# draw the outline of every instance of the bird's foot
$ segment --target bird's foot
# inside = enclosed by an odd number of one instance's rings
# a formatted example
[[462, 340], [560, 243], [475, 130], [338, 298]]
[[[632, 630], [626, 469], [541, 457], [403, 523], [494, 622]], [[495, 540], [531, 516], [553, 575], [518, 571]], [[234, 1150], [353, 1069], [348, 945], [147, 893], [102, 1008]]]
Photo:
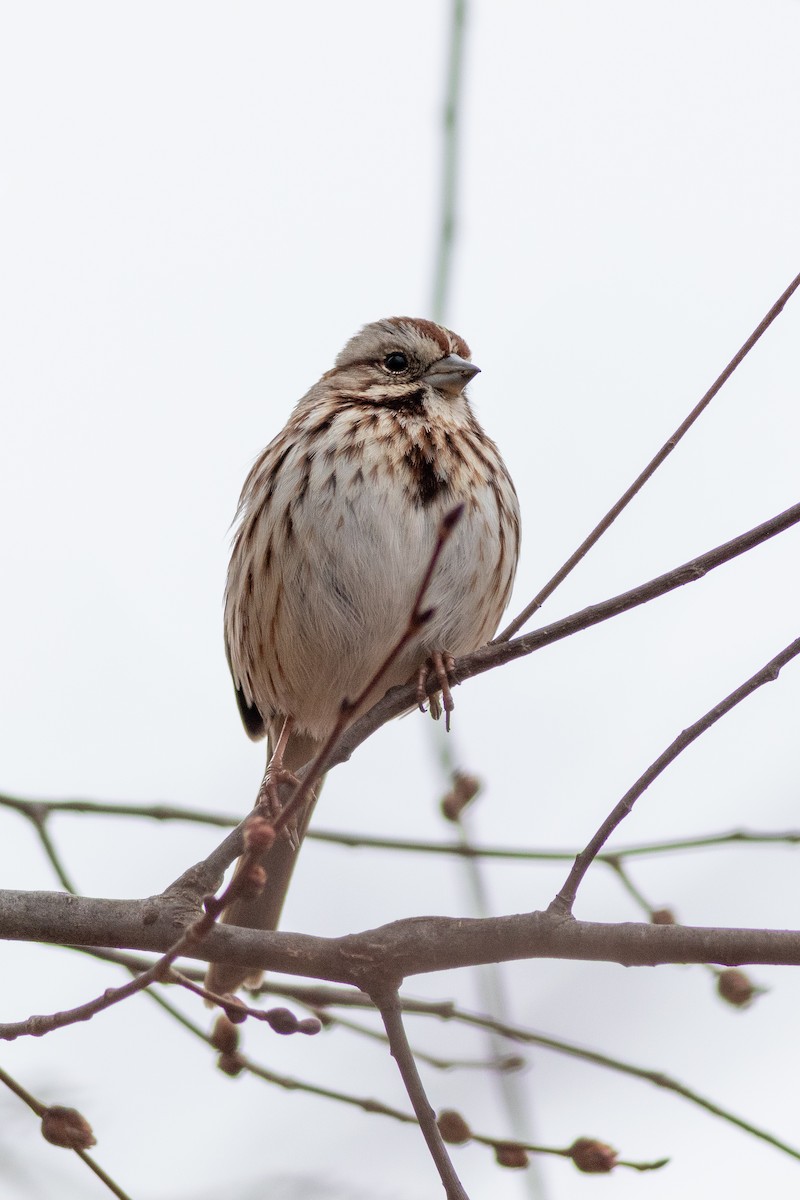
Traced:
[[450, 685], [450, 678], [455, 667], [455, 658], [446, 652], [437, 651], [432, 654], [425, 664], [419, 670], [417, 678], [417, 702], [421, 711], [426, 711], [425, 704], [431, 682], [435, 679], [439, 690], [430, 696], [429, 703], [431, 716], [438, 721], [444, 709], [446, 730], [450, 730], [450, 715], [455, 707]]

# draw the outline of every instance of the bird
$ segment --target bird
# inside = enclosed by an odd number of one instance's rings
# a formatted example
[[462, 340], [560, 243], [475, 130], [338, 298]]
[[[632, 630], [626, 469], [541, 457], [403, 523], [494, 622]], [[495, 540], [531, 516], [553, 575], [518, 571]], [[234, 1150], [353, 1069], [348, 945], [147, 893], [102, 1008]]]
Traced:
[[[444, 520], [460, 505], [460, 516], [440, 553], [424, 594], [427, 620], [391, 660], [375, 691], [348, 712], [348, 724], [393, 686], [416, 680], [420, 704], [434, 683], [442, 698], [431, 696], [432, 715], [453, 710], [450, 681], [454, 660], [483, 646], [493, 635], [510, 598], [520, 549], [520, 514], [516, 490], [498, 449], [476, 418], [464, 389], [479, 372], [466, 341], [446, 327], [423, 318], [390, 317], [367, 324], [346, 343], [332, 366], [298, 402], [284, 427], [256, 459], [244, 482], [237, 510], [224, 605], [225, 648], [242, 722], [251, 740], [267, 737], [268, 763], [256, 803], [277, 812], [278, 784], [308, 763], [337, 724], [344, 702], [361, 694], [406, 628]], [[225, 923], [259, 929], [276, 929], [296, 858], [319, 792], [319, 783], [287, 836], [279, 836], [262, 859], [267, 881], [262, 890], [236, 898], [222, 915]], [[260, 974], [229, 962], [212, 963], [206, 985], [212, 993], [230, 993], [244, 983], [257, 984]]]

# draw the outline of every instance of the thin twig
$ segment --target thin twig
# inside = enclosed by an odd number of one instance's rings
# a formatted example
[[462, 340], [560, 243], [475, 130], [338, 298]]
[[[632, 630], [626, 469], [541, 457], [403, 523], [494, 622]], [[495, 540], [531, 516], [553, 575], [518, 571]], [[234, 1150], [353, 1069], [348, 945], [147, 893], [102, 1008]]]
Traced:
[[[420, 839], [398, 838], [311, 828], [305, 836], [310, 840], [355, 849], [364, 848], [470, 858], [480, 858], [515, 861], [572, 862], [579, 851], [575, 849], [488, 846], [458, 841], [448, 842]], [[233, 829], [240, 824], [239, 818], [229, 815], [173, 805], [125, 804], [83, 800], [32, 800], [0, 794], [0, 805], [24, 812], [27, 806], [80, 815], [127, 816], [164, 821], [186, 822]], [[612, 859], [654, 856], [697, 849], [723, 848], [733, 845], [785, 845], [790, 847], [800, 845], [800, 829], [762, 831], [737, 828], [715, 833], [627, 845], [597, 855], [597, 861], [613, 866]]]
[[[500, 1055], [493, 1059], [455, 1058], [445, 1058], [414, 1048], [413, 1052], [415, 1059], [441, 1071], [450, 1071], [458, 1069], [485, 1070], [505, 1073], [518, 1070], [524, 1065], [524, 1061], [516, 1056]], [[307, 1008], [321, 1023], [325, 1028], [333, 1027], [338, 1028], [383, 1045], [388, 1045], [388, 1038], [385, 1032], [373, 1029], [363, 1023], [332, 1015], [327, 1009], [308, 1004]]]
[[612, 869], [622, 885], [638, 907], [650, 920], [654, 909], [634, 882], [620, 857], [616, 855], [606, 856], [605, 861]]
[[799, 273], [786, 289], [698, 403], [630, 486], [578, 548], [525, 608], [494, 640], [503, 643], [511, 638], [543, 604], [595, 544], [672, 451], [779, 314], [800, 285]]
[[397, 1063], [404, 1084], [424, 1137], [441, 1179], [448, 1200], [468, 1200], [467, 1194], [457, 1175], [438, 1127], [435, 1113], [428, 1100], [405, 1032], [397, 990], [387, 989], [373, 997], [383, 1020], [392, 1055]]
[[790, 644], [741, 685], [680, 734], [673, 742], [645, 771], [617, 804], [599, 828], [584, 850], [579, 854], [564, 884], [550, 905], [549, 911], [562, 914], [571, 913], [578, 888], [592, 862], [608, 838], [632, 809], [635, 802], [658, 776], [690, 745], [722, 717], [761, 686], [777, 679], [782, 668], [800, 653], [800, 637]]
[[76, 890], [49, 835], [47, 824], [52, 807], [46, 802], [21, 801], [0, 794], [0, 805], [14, 809], [26, 817], [33, 826], [42, 847], [55, 872], [57, 877], [65, 890], [74, 894]]
[[[471, 858], [534, 862], [573, 862], [578, 849], [489, 846], [458, 841], [446, 842], [422, 839], [398, 838], [311, 828], [305, 836], [322, 843], [357, 849], [361, 848]], [[148, 819], [204, 824], [214, 827], [235, 829], [241, 823], [237, 817], [203, 810], [162, 804], [127, 804], [82, 800], [45, 801], [23, 799], [0, 794], [0, 807], [9, 807], [22, 812], [28, 807], [42, 807], [57, 812], [111, 816], [131, 816]], [[800, 829], [769, 831], [735, 829], [701, 835], [631, 844], [598, 854], [596, 861], [614, 865], [611, 860], [629, 857], [646, 857], [698, 849], [725, 848], [732, 845], [784, 845], [790, 847], [800, 845]]]
[[34, 820], [33, 814], [37, 809], [47, 814], [62, 812], [86, 815], [108, 815], [118, 817], [146, 818], [161, 821], [183, 821], [226, 828], [238, 826], [239, 820], [228, 815], [174, 805], [160, 804], [132, 804], [79, 799], [67, 800], [29, 800], [0, 793], [0, 806], [14, 809]]

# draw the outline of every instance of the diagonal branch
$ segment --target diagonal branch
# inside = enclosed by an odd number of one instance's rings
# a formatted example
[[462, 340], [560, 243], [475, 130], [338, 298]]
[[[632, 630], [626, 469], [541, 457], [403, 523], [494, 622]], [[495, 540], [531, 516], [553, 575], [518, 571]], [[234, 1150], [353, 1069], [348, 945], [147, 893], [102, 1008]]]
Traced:
[[695, 407], [665, 443], [641, 473], [577, 549], [527, 606], [496, 638], [497, 642], [508, 641], [543, 604], [601, 537], [668, 456], [702, 413], [771, 324], [782, 311], [785, 305], [800, 285], [799, 273], [782, 294]]
[[392, 1054], [397, 1064], [422, 1133], [438, 1171], [448, 1200], [469, 1200], [467, 1195], [456, 1173], [437, 1124], [436, 1115], [427, 1098], [414, 1057], [406, 1036], [398, 994], [395, 987], [373, 994], [373, 1000], [381, 1014]]
[[658, 776], [690, 745], [715, 723], [760, 687], [777, 679], [782, 668], [800, 653], [800, 638], [797, 638], [757, 672], [680, 734], [671, 744], [646, 770], [620, 800], [599, 828], [584, 850], [578, 855], [564, 884], [550, 905], [550, 911], [564, 915], [571, 912], [578, 888], [591, 864], [609, 837], [632, 809], [635, 802]]

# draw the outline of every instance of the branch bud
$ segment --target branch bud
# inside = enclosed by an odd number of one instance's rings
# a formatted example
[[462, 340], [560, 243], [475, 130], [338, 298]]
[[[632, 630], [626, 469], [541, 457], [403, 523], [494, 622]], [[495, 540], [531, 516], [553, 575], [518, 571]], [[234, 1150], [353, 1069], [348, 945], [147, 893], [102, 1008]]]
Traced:
[[569, 1154], [578, 1170], [587, 1173], [610, 1173], [617, 1164], [617, 1152], [607, 1145], [594, 1138], [583, 1137], [576, 1140], [569, 1149]]
[[281, 1035], [288, 1035], [293, 1034], [299, 1031], [299, 1022], [295, 1015], [289, 1010], [283, 1007], [279, 1007], [266, 1011], [266, 1021], [275, 1032]]
[[513, 1142], [497, 1143], [494, 1148], [496, 1161], [500, 1166], [513, 1169], [525, 1169], [529, 1164], [529, 1155], [523, 1146]]
[[221, 998], [224, 1002], [224, 1013], [228, 1020], [235, 1025], [242, 1024], [248, 1017], [247, 1007], [241, 998], [231, 993], [225, 993]]
[[268, 851], [274, 843], [276, 835], [272, 823], [264, 817], [254, 813], [247, 819], [244, 829], [244, 842], [245, 852], [253, 854]]
[[226, 1014], [220, 1014], [215, 1023], [210, 1038], [212, 1046], [223, 1054], [231, 1055], [237, 1050], [239, 1042], [239, 1032], [235, 1025]]
[[232, 1077], [238, 1076], [244, 1068], [244, 1063], [239, 1054], [235, 1052], [220, 1054], [217, 1063], [218, 1068], [224, 1073]]
[[243, 899], [248, 901], [257, 899], [263, 891], [267, 880], [267, 872], [260, 863], [254, 862], [243, 867], [239, 880], [239, 896]]
[[759, 988], [742, 969], [730, 968], [720, 972], [717, 979], [717, 991], [721, 998], [734, 1007], [743, 1008], [748, 1007], [763, 989]]
[[97, 1143], [90, 1125], [78, 1111], [72, 1108], [60, 1106], [49, 1106], [42, 1115], [41, 1130], [44, 1139], [54, 1145], [73, 1150], [87, 1150]]
[[455, 1110], [442, 1110], [437, 1117], [437, 1125], [442, 1138], [445, 1143], [457, 1145], [465, 1144], [471, 1140], [472, 1132], [464, 1117]]
[[444, 817], [453, 823], [457, 822], [461, 814], [477, 795], [481, 787], [481, 782], [476, 776], [457, 770], [452, 773], [452, 788], [443, 798], [441, 802], [441, 810]]

